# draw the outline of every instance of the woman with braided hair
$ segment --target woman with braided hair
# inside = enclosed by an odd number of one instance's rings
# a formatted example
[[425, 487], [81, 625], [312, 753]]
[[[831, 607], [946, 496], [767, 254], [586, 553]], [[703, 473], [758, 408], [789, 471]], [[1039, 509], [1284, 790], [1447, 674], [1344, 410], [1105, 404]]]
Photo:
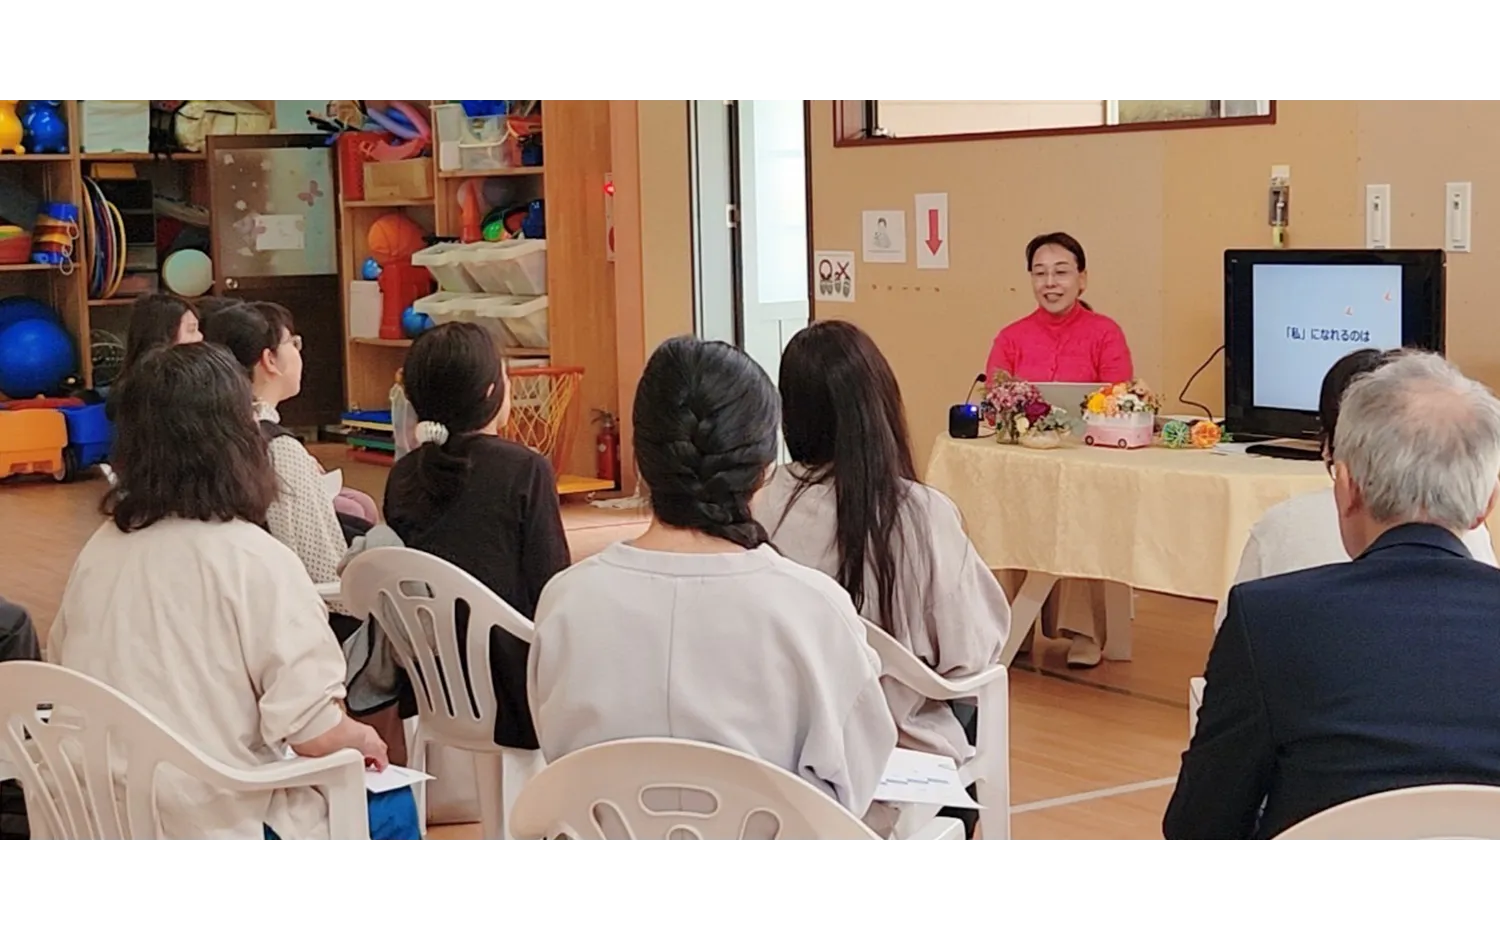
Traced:
[[643, 371], [633, 406], [635, 456], [655, 516], [647, 532], [632, 542], [619, 543], [553, 578], [541, 595], [528, 667], [528, 694], [542, 751], [549, 761], [596, 743], [636, 737], [678, 737], [734, 748], [798, 774], [859, 815], [865, 814], [895, 744], [896, 730], [879, 683], [878, 662], [848, 594], [831, 578], [781, 557], [749, 509], [777, 452], [779, 408], [776, 390], [762, 369], [743, 352], [726, 344], [679, 336], [658, 347]]

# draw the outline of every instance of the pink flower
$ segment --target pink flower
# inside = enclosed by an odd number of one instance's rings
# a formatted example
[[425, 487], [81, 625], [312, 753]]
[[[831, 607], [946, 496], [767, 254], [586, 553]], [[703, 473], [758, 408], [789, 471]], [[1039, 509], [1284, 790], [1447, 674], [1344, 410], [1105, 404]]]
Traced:
[[1025, 404], [1024, 413], [1029, 420], [1034, 422], [1046, 416], [1051, 410], [1051, 405], [1043, 399], [1032, 399]]

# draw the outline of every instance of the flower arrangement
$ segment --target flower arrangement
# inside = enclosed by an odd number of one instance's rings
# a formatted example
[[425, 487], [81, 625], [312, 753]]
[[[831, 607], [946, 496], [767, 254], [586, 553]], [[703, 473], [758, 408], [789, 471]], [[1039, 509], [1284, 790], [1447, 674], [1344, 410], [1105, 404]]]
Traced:
[[1126, 449], [1132, 449], [1151, 446], [1155, 416], [1161, 407], [1160, 399], [1144, 383], [1133, 381], [1103, 386], [1088, 396], [1082, 404], [1084, 421], [1087, 428], [1083, 443], [1090, 445]]
[[1002, 443], [1030, 443], [1034, 446], [1056, 446], [1069, 429], [1065, 411], [1049, 404], [1034, 384], [1013, 378], [1003, 371], [997, 371], [991, 380], [985, 396], [986, 411], [993, 419], [996, 429], [996, 440]]
[[1141, 413], [1156, 414], [1161, 408], [1161, 399], [1143, 383], [1134, 380], [1104, 386], [1089, 396], [1082, 404], [1085, 415], [1102, 415], [1113, 417], [1120, 414]]

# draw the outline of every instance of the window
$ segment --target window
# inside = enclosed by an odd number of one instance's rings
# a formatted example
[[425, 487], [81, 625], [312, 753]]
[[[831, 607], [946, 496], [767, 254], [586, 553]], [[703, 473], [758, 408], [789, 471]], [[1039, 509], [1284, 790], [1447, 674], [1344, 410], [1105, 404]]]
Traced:
[[1185, 100], [1175, 101], [1101, 100], [1042, 101], [1020, 100], [942, 101], [932, 100], [834, 101], [836, 145], [864, 144], [957, 139], [1097, 133], [1275, 122], [1274, 102], [1267, 100]]

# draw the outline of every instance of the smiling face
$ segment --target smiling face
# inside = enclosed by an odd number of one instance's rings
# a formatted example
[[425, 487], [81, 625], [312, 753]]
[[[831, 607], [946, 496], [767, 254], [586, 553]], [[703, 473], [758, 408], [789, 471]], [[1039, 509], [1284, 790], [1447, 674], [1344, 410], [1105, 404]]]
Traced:
[[1087, 273], [1079, 270], [1077, 260], [1069, 250], [1054, 244], [1046, 244], [1037, 249], [1032, 259], [1031, 276], [1034, 295], [1039, 306], [1050, 313], [1060, 315], [1069, 313], [1087, 287]]

